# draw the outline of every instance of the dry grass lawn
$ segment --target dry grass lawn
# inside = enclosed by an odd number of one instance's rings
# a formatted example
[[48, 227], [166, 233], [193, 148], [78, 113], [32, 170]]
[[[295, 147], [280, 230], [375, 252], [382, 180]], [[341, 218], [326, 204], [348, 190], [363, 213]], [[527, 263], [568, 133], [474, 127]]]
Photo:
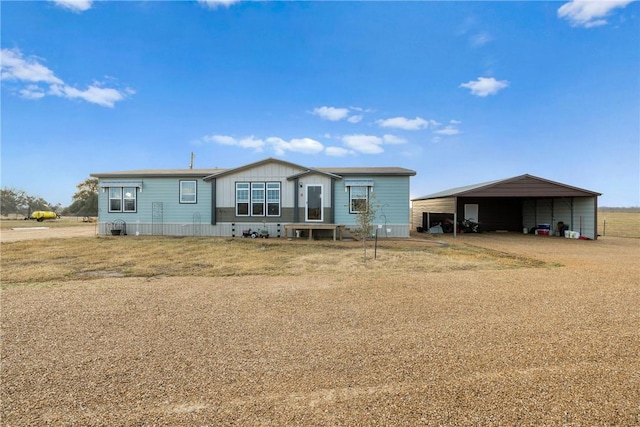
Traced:
[[628, 237], [640, 238], [640, 208], [612, 209], [606, 208], [598, 211], [598, 227], [599, 233], [605, 236]]
[[640, 425], [640, 240], [606, 237], [594, 242], [515, 234], [421, 237], [380, 243], [378, 258], [363, 265], [360, 242], [344, 242], [186, 238], [84, 237], [2, 243], [2, 311], [1, 425], [9, 426], [54, 425], [252, 425], [269, 426], [300, 425], [408, 425]]

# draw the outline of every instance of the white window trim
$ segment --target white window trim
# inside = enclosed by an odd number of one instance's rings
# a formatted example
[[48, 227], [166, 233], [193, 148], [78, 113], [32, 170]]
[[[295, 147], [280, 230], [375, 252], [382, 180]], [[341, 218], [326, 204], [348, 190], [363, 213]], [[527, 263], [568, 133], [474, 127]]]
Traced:
[[[282, 208], [281, 203], [282, 196], [281, 195], [281, 182], [266, 182], [265, 195], [265, 212], [266, 216], [271, 217], [280, 217]], [[269, 204], [274, 202], [269, 202], [269, 189], [270, 191], [269, 185], [277, 184], [278, 198], [277, 202], [278, 208], [278, 214], [274, 215], [269, 215]], [[275, 188], [271, 188], [271, 190], [275, 190]]]
[[[364, 199], [366, 204], [370, 203], [369, 202], [369, 195], [370, 187], [368, 186], [349, 186], [349, 213], [352, 214], [357, 214], [363, 212], [361, 211], [352, 209], [352, 201], [354, 200], [352, 197], [352, 190], [355, 188], [364, 188], [366, 189]], [[362, 198], [358, 198], [359, 201]]]
[[[108, 211], [115, 213], [137, 213], [137, 187], [108, 187]], [[111, 200], [120, 200], [120, 209], [116, 210], [111, 208]], [[134, 205], [134, 209], [126, 209], [125, 200], [133, 200]], [[116, 188], [120, 190], [119, 194], [120, 194], [119, 198], [111, 197], [111, 190]], [[130, 198], [125, 197], [126, 193], [125, 190], [132, 190], [132, 197]]]
[[[235, 212], [236, 216], [241, 217], [246, 217], [251, 216], [251, 187], [250, 182], [236, 182], [235, 187], [236, 187], [235, 202]], [[238, 202], [238, 191], [240, 190], [247, 191], [248, 197], [246, 201]], [[238, 211], [238, 207], [239, 203], [247, 203], [247, 214], [240, 214]], [[247, 185], [247, 188], [239, 188], [240, 185]]]
[[[235, 199], [235, 215], [238, 217], [267, 217], [276, 218], [282, 216], [282, 183], [279, 181], [240, 181], [235, 183], [236, 188]], [[269, 202], [268, 195], [269, 185], [277, 184], [278, 196], [278, 215], [270, 215], [268, 212]], [[249, 192], [248, 201], [238, 202], [238, 191], [240, 185], [247, 186], [248, 184], [248, 188], [241, 188]], [[248, 214], [238, 214], [238, 203], [248, 203]], [[258, 202], [254, 201], [253, 192], [255, 190], [262, 190], [263, 194], [262, 201]], [[263, 205], [263, 214], [253, 214], [253, 205], [259, 203]], [[262, 185], [262, 189], [258, 187]]]
[[[198, 186], [197, 184], [197, 180], [180, 180], [179, 183], [179, 203], [182, 204], [197, 204], [197, 190]], [[193, 183], [195, 186], [194, 192], [193, 197], [194, 195], [194, 199], [193, 201], [189, 200], [185, 201], [183, 198], [185, 195], [183, 189], [183, 184], [185, 184], [186, 183]]]

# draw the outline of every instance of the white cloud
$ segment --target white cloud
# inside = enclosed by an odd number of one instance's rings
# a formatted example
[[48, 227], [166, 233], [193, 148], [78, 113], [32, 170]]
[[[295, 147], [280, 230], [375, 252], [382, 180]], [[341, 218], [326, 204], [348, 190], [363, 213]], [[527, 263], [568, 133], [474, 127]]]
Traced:
[[223, 145], [237, 145], [235, 138], [231, 137], [232, 136], [216, 135], [212, 135], [210, 136], [206, 136], [202, 139], [207, 142], [212, 142], [217, 143]]
[[[370, 110], [366, 110], [360, 107], [355, 107], [343, 108], [327, 106], [323, 106], [314, 109], [311, 113], [325, 120], [335, 121], [346, 120], [350, 123], [359, 123], [365, 116], [361, 113], [370, 112]], [[359, 114], [352, 114], [352, 112], [356, 112]]]
[[322, 152], [325, 148], [323, 144], [310, 138], [295, 138], [288, 141], [278, 137], [270, 137], [265, 140], [251, 136], [240, 139], [225, 135], [211, 135], [201, 138], [202, 141], [207, 142], [230, 146], [236, 146], [242, 148], [251, 149], [257, 152], [261, 152], [268, 147], [272, 148], [277, 155], [281, 156], [286, 154], [286, 152], [293, 152], [307, 154], [317, 154]]
[[384, 152], [384, 149], [382, 147], [383, 140], [377, 136], [369, 135], [356, 134], [352, 135], [347, 135], [342, 137], [342, 141], [347, 147], [357, 152], [367, 154], [378, 154]]
[[[37, 58], [24, 58], [20, 50], [16, 49], [1, 49], [0, 54], [0, 63], [1, 67], [0, 76], [2, 80], [29, 83], [17, 92], [26, 99], [40, 99], [47, 95], [57, 96], [69, 99], [82, 99], [88, 102], [107, 107], [113, 107], [115, 103], [123, 100], [136, 92], [131, 89], [122, 90], [102, 87], [101, 83], [95, 82], [85, 90], [80, 90], [64, 83], [64, 81], [56, 76], [52, 70], [38, 62]], [[47, 92], [37, 84], [49, 85]]]
[[458, 120], [452, 119], [449, 123], [453, 125], [461, 124], [462, 122]]
[[24, 58], [20, 50], [16, 49], [2, 49], [0, 52], [0, 63], [1, 68], [0, 75], [3, 80], [14, 80], [32, 82], [40, 82], [54, 84], [63, 84], [62, 80], [55, 76], [54, 72], [45, 66], [41, 64], [34, 58]]
[[335, 121], [343, 120], [349, 116], [349, 109], [345, 108], [341, 108], [322, 106], [314, 109], [312, 113], [326, 120]]
[[308, 154], [318, 154], [324, 150], [324, 145], [318, 141], [308, 138], [291, 139], [290, 141], [286, 141], [278, 137], [269, 137], [266, 141], [274, 150], [277, 155], [284, 155], [286, 151]]
[[92, 7], [93, 0], [53, 0], [54, 3], [59, 6], [70, 10], [76, 12], [82, 12], [88, 10]]
[[406, 130], [414, 130], [425, 129], [431, 126], [435, 126], [439, 124], [433, 120], [428, 121], [417, 116], [415, 119], [410, 119], [403, 117], [396, 117], [394, 118], [379, 120], [375, 122], [381, 127], [388, 128], [394, 128]]
[[485, 97], [489, 95], [494, 95], [499, 91], [509, 86], [509, 82], [505, 80], [499, 81], [492, 77], [489, 78], [485, 77], [480, 77], [476, 80], [461, 84], [460, 87], [466, 88], [470, 89], [471, 93], [476, 96]]
[[223, 145], [233, 146], [237, 146], [243, 148], [247, 148], [252, 149], [257, 152], [262, 152], [266, 143], [261, 139], [257, 139], [252, 136], [246, 137], [241, 139], [237, 139], [233, 137], [229, 136], [221, 135], [212, 135], [210, 136], [206, 136], [202, 138], [205, 142], [211, 142]]
[[262, 152], [265, 145], [265, 142], [261, 139], [257, 139], [252, 136], [247, 137], [237, 141], [237, 145], [243, 148], [247, 148], [252, 149], [257, 152]]
[[22, 97], [28, 99], [39, 99], [45, 96], [43, 89], [36, 85], [29, 85], [19, 91], [19, 92]]
[[206, 6], [211, 9], [215, 9], [219, 7], [227, 7], [227, 8], [236, 3], [240, 3], [240, 0], [198, 0], [198, 3], [202, 4]]
[[405, 139], [394, 135], [388, 134], [384, 134], [383, 139], [384, 143], [394, 145], [403, 144], [407, 142]]
[[107, 107], [113, 107], [116, 102], [124, 100], [126, 96], [134, 93], [134, 91], [130, 89], [124, 91], [120, 91], [112, 88], [104, 88], [97, 84], [90, 85], [86, 90], [82, 90], [66, 85], [51, 85], [49, 93], [50, 94], [70, 99], [82, 99], [88, 102]]
[[603, 18], [609, 14], [613, 10], [617, 8], [624, 8], [634, 0], [611, 0], [603, 1], [581, 0], [573, 0], [561, 6], [557, 12], [559, 18], [567, 19], [572, 26], [589, 28], [599, 26], [606, 25], [607, 21]]
[[460, 133], [460, 131], [456, 128], [453, 126], [449, 125], [444, 128], [436, 131], [435, 132], [436, 134], [449, 136], [456, 135]]
[[340, 147], [330, 146], [332, 147], [327, 147], [325, 150], [325, 154], [329, 156], [336, 157], [343, 157], [347, 155], [355, 153], [353, 151]]

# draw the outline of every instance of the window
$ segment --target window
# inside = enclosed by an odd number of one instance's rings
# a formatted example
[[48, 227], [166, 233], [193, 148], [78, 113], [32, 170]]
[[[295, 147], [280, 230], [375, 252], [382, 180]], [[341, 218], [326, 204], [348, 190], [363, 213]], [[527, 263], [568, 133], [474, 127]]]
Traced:
[[364, 186], [349, 186], [349, 196], [350, 204], [349, 202], [350, 209], [350, 213], [358, 213], [366, 210], [368, 197], [368, 187]]
[[280, 216], [280, 182], [276, 183], [267, 183], [267, 216]]
[[236, 185], [236, 216], [281, 216], [281, 182], [238, 182]]
[[236, 183], [236, 216], [249, 216], [249, 183]]
[[113, 187], [109, 189], [109, 212], [122, 212], [122, 187]]
[[123, 201], [124, 207], [123, 212], [136, 212], [136, 187], [124, 187], [123, 190]]
[[197, 203], [196, 191], [197, 189], [197, 181], [180, 181], [180, 197], [179, 202], [182, 204], [193, 204]]
[[109, 187], [109, 212], [136, 212], [137, 198], [137, 191], [136, 187]]
[[252, 208], [251, 213], [252, 216], [264, 216], [265, 194], [265, 183], [251, 183], [251, 204]]

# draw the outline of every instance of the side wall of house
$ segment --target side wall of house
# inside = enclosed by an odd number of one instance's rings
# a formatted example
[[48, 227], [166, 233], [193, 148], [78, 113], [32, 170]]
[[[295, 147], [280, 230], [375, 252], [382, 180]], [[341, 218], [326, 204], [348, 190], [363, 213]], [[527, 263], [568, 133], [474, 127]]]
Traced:
[[[211, 185], [200, 178], [186, 177], [151, 177], [142, 179], [142, 187], [136, 190], [136, 212], [109, 212], [109, 188], [100, 189], [98, 196], [99, 220], [102, 233], [106, 233], [107, 224], [120, 220], [126, 222], [127, 234], [133, 234], [136, 227], [141, 234], [167, 234], [146, 232], [148, 228], [155, 224], [162, 227], [171, 226], [178, 229], [191, 226], [195, 224], [209, 224], [211, 212]], [[196, 181], [196, 203], [180, 203], [180, 183], [182, 181]], [[116, 182], [120, 180], [109, 180]]]
[[[409, 195], [410, 191], [410, 178], [406, 176], [372, 176], [358, 176], [352, 178], [359, 180], [372, 180], [374, 184], [370, 196], [376, 210], [375, 224], [381, 226], [379, 235], [390, 237], [409, 237], [410, 215]], [[346, 185], [351, 176], [345, 175], [342, 180], [335, 183], [335, 223], [354, 227], [356, 223], [356, 214], [349, 213], [349, 191]]]

